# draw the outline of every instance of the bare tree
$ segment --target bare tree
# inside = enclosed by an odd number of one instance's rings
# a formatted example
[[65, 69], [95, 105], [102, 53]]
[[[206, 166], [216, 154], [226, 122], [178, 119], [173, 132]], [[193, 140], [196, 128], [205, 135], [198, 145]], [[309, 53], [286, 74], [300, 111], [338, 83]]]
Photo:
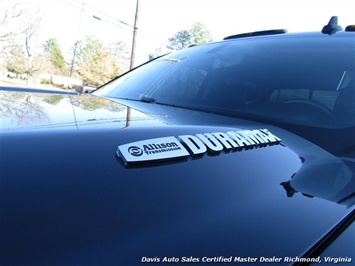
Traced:
[[24, 33], [25, 30], [19, 26], [18, 21], [19, 23], [19, 18], [23, 15], [24, 11], [24, 7], [22, 4], [7, 0], [0, 0], [0, 71], [4, 66], [4, 60], [8, 51], [13, 45], [13, 40], [20, 35]]
[[[7, 55], [6, 66], [8, 70], [16, 73], [25, 75], [26, 85], [28, 84], [29, 80], [33, 75], [35, 73], [40, 71], [42, 67], [41, 61], [44, 59], [39, 54], [37, 49], [42, 47], [38, 43], [38, 35], [40, 28], [40, 26], [43, 16], [40, 11], [36, 6], [27, 6], [26, 10], [22, 10], [21, 12], [17, 13], [14, 11], [13, 19], [16, 19], [16, 27], [13, 26], [17, 33], [21, 33], [20, 35], [16, 34], [16, 39], [13, 34], [10, 41], [8, 39], [7, 47]], [[14, 6], [12, 10], [17, 10]], [[9, 39], [10, 35], [7, 35]]]
[[8, 41], [12, 39], [12, 38], [21, 34], [26, 30], [24, 29], [19, 28], [16, 24], [17, 23], [19, 18], [24, 12], [24, 6], [19, 3], [14, 2], [12, 1], [8, 1], [0, 0], [0, 42]]
[[26, 74], [25, 73], [26, 70], [25, 65], [26, 58], [25, 56], [25, 52], [22, 46], [18, 44], [17, 45], [13, 45], [7, 54], [6, 66], [7, 70], [13, 73], [18, 77], [18, 75]]
[[23, 22], [25, 28], [24, 37], [25, 52], [26, 62], [26, 72], [25, 70], [26, 78], [26, 85], [27, 85], [30, 77], [36, 72], [41, 71], [41, 63], [37, 62], [39, 58], [38, 58], [36, 53], [39, 46], [37, 43], [38, 39], [38, 32], [40, 28], [40, 24], [43, 16], [38, 9], [35, 16], [29, 15], [31, 16], [26, 16]]

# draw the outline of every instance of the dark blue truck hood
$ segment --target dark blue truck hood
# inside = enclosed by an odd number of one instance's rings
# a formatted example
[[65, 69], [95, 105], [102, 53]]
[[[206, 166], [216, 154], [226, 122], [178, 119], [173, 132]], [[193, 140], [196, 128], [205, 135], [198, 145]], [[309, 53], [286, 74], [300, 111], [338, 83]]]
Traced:
[[[157, 106], [147, 103], [130, 103], [126, 101], [119, 103], [108, 99], [51, 94], [1, 92], [2, 128], [0, 138], [0, 238], [1, 243], [0, 264], [65, 264], [136, 265], [142, 262], [164, 262], [164, 258], [181, 262], [224, 262], [255, 258], [283, 258], [301, 256], [311, 248], [352, 211], [354, 200], [354, 159], [337, 157], [307, 140], [277, 126], [219, 115], [171, 107]], [[201, 140], [201, 135], [229, 132], [268, 132], [279, 140], [254, 146], [247, 137], [241, 140], [247, 142], [243, 148], [218, 151], [208, 148], [199, 154], [192, 154], [190, 149], [185, 156], [128, 165], [118, 147], [136, 147], [136, 143], [173, 137], [185, 147], [180, 136], [193, 136]]]

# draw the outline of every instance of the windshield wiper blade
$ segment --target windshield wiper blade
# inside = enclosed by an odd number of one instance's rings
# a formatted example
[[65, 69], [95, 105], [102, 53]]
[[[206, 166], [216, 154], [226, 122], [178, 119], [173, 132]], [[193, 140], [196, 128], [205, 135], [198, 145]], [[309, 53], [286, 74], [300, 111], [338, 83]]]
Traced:
[[168, 61], [176, 63], [178, 63], [182, 61], [180, 59], [170, 58], [163, 58], [156, 61]]
[[151, 97], [143, 96], [140, 100], [141, 102], [152, 103], [156, 103], [156, 100], [155, 99]]

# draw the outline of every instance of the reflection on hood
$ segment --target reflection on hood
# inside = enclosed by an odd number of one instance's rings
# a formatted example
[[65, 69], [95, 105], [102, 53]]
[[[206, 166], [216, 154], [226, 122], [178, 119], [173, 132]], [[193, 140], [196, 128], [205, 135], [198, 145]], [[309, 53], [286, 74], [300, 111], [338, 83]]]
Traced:
[[2, 130], [13, 130], [41, 128], [57, 128], [78, 127], [101, 124], [102, 125], [113, 126], [117, 128], [124, 128], [129, 126], [136, 121], [152, 121], [154, 118], [113, 101], [106, 99], [87, 96], [77, 96], [58, 94], [26, 93], [18, 92], [0, 91], [0, 109]]
[[352, 170], [341, 160], [330, 155], [305, 160], [301, 168], [293, 175], [289, 181], [282, 182], [281, 184], [286, 191], [288, 197], [293, 197], [297, 192], [301, 192], [304, 196], [311, 197], [317, 197], [347, 205], [349, 207], [355, 203], [355, 181]]

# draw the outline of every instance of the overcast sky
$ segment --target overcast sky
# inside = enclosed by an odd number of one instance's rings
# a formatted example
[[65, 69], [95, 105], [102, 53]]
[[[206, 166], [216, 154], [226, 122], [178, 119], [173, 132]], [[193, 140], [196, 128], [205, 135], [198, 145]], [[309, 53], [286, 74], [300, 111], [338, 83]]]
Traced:
[[[355, 0], [140, 0], [140, 10], [138, 24], [139, 33], [137, 43], [137, 63], [141, 63], [147, 60], [149, 53], [160, 47], [165, 47], [168, 38], [173, 36], [177, 31], [190, 28], [197, 21], [205, 25], [210, 31], [216, 41], [221, 40], [226, 36], [240, 33], [260, 30], [284, 28], [290, 32], [309, 31], [320, 31], [333, 15], [337, 15], [339, 19], [339, 24], [344, 27], [350, 24], [355, 24]], [[129, 46], [132, 41], [132, 34], [137, 0], [78, 0], [42, 1], [38, 0], [34, 2], [41, 4], [41, 10], [46, 14], [43, 21], [42, 34], [42, 39], [57, 38], [62, 47], [63, 53], [77, 40], [86, 35], [96, 35], [106, 42], [125, 41]]]

